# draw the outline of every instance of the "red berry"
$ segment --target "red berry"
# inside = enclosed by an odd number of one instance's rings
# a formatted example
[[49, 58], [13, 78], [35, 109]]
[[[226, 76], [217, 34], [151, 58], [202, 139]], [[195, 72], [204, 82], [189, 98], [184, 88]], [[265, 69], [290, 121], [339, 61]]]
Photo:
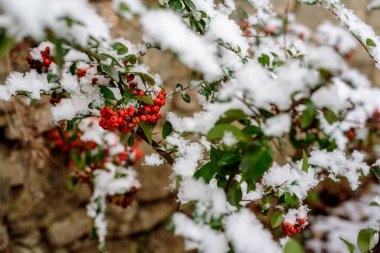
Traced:
[[131, 74], [126, 76], [127, 82], [130, 82], [134, 80], [135, 76], [134, 74]]
[[92, 84], [96, 84], [98, 80], [97, 78], [92, 78]]
[[141, 115], [140, 117], [141, 121], [145, 122], [147, 120], [147, 116], [145, 115]]
[[138, 93], [139, 96], [144, 96], [145, 92], [142, 90], [141, 89]]
[[50, 58], [44, 58], [43, 60], [43, 64], [46, 66], [50, 66], [50, 65], [52, 61]]
[[139, 94], [138, 93], [137, 90], [133, 89], [135, 90], [132, 90], [132, 94], [135, 95]]
[[84, 69], [78, 69], [76, 73], [77, 77], [80, 78], [84, 77], [86, 74], [86, 70]]
[[160, 111], [160, 107], [156, 105], [157, 106], [153, 106], [152, 109], [152, 111], [157, 113], [158, 112]]

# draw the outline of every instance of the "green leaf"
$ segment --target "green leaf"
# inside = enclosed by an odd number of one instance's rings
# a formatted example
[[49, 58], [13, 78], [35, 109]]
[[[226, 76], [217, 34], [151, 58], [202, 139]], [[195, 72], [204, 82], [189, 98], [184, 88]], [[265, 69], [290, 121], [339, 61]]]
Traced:
[[295, 194], [291, 194], [288, 192], [287, 191], [284, 195], [284, 199], [285, 205], [287, 208], [298, 208], [300, 204], [300, 200], [299, 199]]
[[188, 202], [180, 205], [180, 210], [183, 210], [187, 208], [196, 204], [197, 202], [196, 200], [192, 200]]
[[338, 118], [334, 112], [329, 109], [325, 108], [323, 110], [323, 114], [326, 120], [329, 124], [332, 124], [338, 120]]
[[313, 103], [309, 100], [304, 104], [308, 107], [306, 109], [302, 114], [300, 119], [301, 121], [301, 128], [308, 128], [312, 123], [313, 122], [316, 111], [316, 109]]
[[231, 122], [245, 118], [246, 118], [246, 114], [240, 109], [233, 109], [226, 111], [219, 119], [216, 123], [216, 125], [221, 124], [231, 123]]
[[189, 94], [185, 93], [182, 93], [181, 96], [183, 100], [187, 103], [190, 103], [191, 102], [191, 98]]
[[194, 4], [191, 0], [182, 0], [185, 4], [189, 6], [191, 10], [195, 15], [196, 12], [196, 8]]
[[102, 86], [100, 89], [100, 91], [104, 98], [110, 100], [116, 100], [116, 99], [113, 92], [109, 88]]
[[55, 47], [55, 59], [57, 63], [58, 69], [61, 70], [63, 66], [64, 62], [64, 52], [62, 44], [63, 44], [63, 40], [59, 39], [55, 39], [54, 41]]
[[77, 61], [75, 61], [70, 65], [69, 70], [72, 75], [76, 75], [77, 69]]
[[170, 123], [171, 122], [167, 120], [164, 125], [162, 133], [162, 138], [164, 139], [172, 133], [173, 129], [172, 124]]
[[121, 81], [120, 80], [119, 78], [119, 74], [118, 72], [114, 67], [109, 65], [101, 64], [100, 67], [101, 65], [101, 70], [106, 74], [111, 77], [111, 78], [117, 82]]
[[243, 177], [247, 181], [255, 180], [261, 178], [261, 177], [269, 167], [272, 161], [272, 153], [270, 149], [266, 144], [262, 143], [258, 143], [254, 144], [255, 148], [251, 151], [244, 154], [240, 165]]
[[349, 251], [349, 253], [354, 253], [355, 248], [354, 244], [353, 244], [350, 242], [341, 237], [339, 237], [341, 241], [342, 240], [345, 244], [346, 246]]
[[181, 12], [182, 8], [183, 8], [182, 3], [181, 1], [177, 0], [169, 0], [168, 2], [169, 8], [176, 12]]
[[132, 147], [134, 145], [135, 135], [133, 134], [132, 133], [128, 139], [128, 143], [127, 141], [129, 147]]
[[371, 170], [378, 180], [380, 181], [380, 170], [378, 169], [372, 168]]
[[283, 251], [283, 253], [303, 253], [303, 250], [301, 244], [296, 240], [292, 238], [290, 238], [286, 243], [284, 246]]
[[304, 149], [303, 151], [303, 155], [302, 164], [302, 171], [306, 172], [307, 174], [308, 170], [308, 166], [309, 166], [308, 162], [308, 158], [306, 153]]
[[240, 157], [241, 157], [239, 153], [231, 152], [227, 152], [229, 153], [224, 153], [221, 158], [217, 161], [218, 166], [225, 166], [233, 164], [240, 162]]
[[146, 84], [151, 85], [151, 86], [155, 84], [155, 82], [153, 78], [147, 74], [140, 72], [131, 72], [134, 74], [140, 77], [142, 81]]
[[128, 52], [128, 48], [123, 44], [119, 42], [115, 42], [112, 46], [112, 48], [116, 51], [118, 55], [127, 54]]
[[143, 96], [136, 96], [135, 99], [144, 103], [148, 105], [154, 105], [154, 101], [153, 100], [150, 96], [145, 95]]
[[147, 139], [149, 144], [152, 144], [152, 127], [153, 129], [152, 125], [150, 125], [144, 122], [140, 121], [139, 124], [139, 126], [143, 131]]
[[15, 41], [16, 40], [12, 37], [8, 37], [6, 34], [6, 30], [5, 29], [1, 29], [0, 32], [0, 58], [1, 58], [10, 50], [13, 45]]
[[275, 212], [274, 212], [271, 218], [271, 227], [274, 228], [278, 227], [282, 223], [283, 219], [283, 212], [279, 210]]
[[267, 54], [263, 54], [258, 58], [258, 62], [264, 67], [269, 66], [270, 64], [270, 58]]
[[48, 83], [54, 83], [58, 81], [59, 80], [59, 76], [55, 74], [51, 71], [50, 70], [47, 74], [47, 77]]
[[367, 38], [366, 43], [366, 45], [372, 47], [376, 47], [377, 46], [375, 42], [370, 38]]
[[375, 245], [374, 235], [378, 232], [377, 231], [373, 229], [369, 228], [365, 229], [360, 230], [357, 239], [357, 245], [361, 252], [367, 252], [373, 249]]
[[229, 124], [221, 124], [213, 127], [208, 133], [206, 137], [207, 137], [207, 140], [212, 141], [217, 140], [223, 138], [225, 132], [227, 131], [232, 132], [233, 135], [237, 138], [241, 140], [245, 140], [247, 138], [245, 134], [239, 129], [236, 127]]
[[228, 190], [227, 197], [230, 204], [235, 206], [238, 207], [240, 206], [239, 202], [241, 201], [242, 197], [242, 192], [239, 183], [235, 180], [234, 180]]
[[211, 162], [209, 162], [205, 164], [199, 169], [195, 172], [194, 176], [196, 179], [203, 178], [206, 183], [208, 183], [214, 176], [216, 172], [216, 166]]

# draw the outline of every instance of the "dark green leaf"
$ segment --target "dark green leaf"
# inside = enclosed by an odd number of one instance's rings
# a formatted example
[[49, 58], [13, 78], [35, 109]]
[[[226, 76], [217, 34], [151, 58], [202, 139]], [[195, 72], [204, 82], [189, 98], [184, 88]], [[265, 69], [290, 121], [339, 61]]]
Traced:
[[190, 95], [189, 95], [186, 93], [182, 93], [181, 96], [183, 100], [187, 103], [190, 103], [191, 102], [191, 98]]
[[171, 125], [170, 121], [167, 120], [164, 125], [162, 133], [163, 140], [164, 139], [172, 133], [173, 129], [172, 124]]
[[147, 139], [149, 144], [152, 144], [152, 125], [150, 125], [144, 122], [140, 121], [139, 124], [139, 126], [143, 131]]
[[181, 12], [182, 8], [183, 8], [182, 3], [181, 1], [177, 0], [169, 0], [168, 2], [169, 8], [176, 12]]
[[218, 160], [217, 164], [220, 166], [224, 166], [234, 164], [238, 162], [240, 162], [240, 155], [239, 153], [231, 152], [227, 152], [229, 153], [224, 153], [222, 157]]
[[239, 202], [241, 201], [242, 197], [242, 192], [239, 183], [235, 180], [234, 180], [228, 190], [227, 196], [229, 203], [237, 207], [241, 206], [240, 205]]
[[372, 168], [371, 170], [378, 180], [380, 180], [380, 170], [375, 168]]
[[133, 134], [132, 133], [128, 139], [128, 146], [131, 147], [135, 144], [134, 143], [135, 135]]
[[50, 71], [47, 73], [47, 77], [48, 83], [54, 83], [58, 81], [59, 80], [59, 76], [55, 74]]
[[110, 100], [116, 100], [116, 99], [113, 92], [108, 88], [104, 86], [103, 85], [100, 89], [100, 91], [104, 98]]
[[214, 176], [216, 172], [216, 167], [215, 165], [214, 167], [212, 162], [209, 162], [205, 164], [199, 169], [195, 172], [194, 176], [196, 179], [203, 178], [206, 183], [208, 183]]
[[263, 54], [258, 58], [258, 62], [264, 67], [269, 66], [270, 64], [270, 58], [267, 54]]
[[287, 208], [298, 208], [300, 204], [300, 202], [298, 198], [295, 194], [291, 194], [288, 192], [287, 191], [284, 195], [284, 199], [285, 205]]
[[279, 210], [275, 212], [274, 212], [271, 218], [271, 227], [274, 228], [278, 227], [282, 223], [283, 219], [283, 212]]
[[63, 41], [60, 39], [56, 39], [54, 40], [55, 48], [55, 59], [57, 63], [58, 69], [61, 70], [63, 66], [64, 62], [64, 54], [63, 45], [62, 47]]
[[303, 171], [307, 173], [308, 171], [309, 164], [308, 163], [308, 158], [306, 153], [304, 149], [303, 151], [303, 155], [302, 164], [302, 171]]
[[269, 167], [272, 161], [272, 153], [269, 147], [265, 144], [261, 143], [257, 143], [253, 151], [246, 152], [243, 156], [242, 161], [240, 165], [244, 179], [248, 181], [259, 179], [265, 172]]

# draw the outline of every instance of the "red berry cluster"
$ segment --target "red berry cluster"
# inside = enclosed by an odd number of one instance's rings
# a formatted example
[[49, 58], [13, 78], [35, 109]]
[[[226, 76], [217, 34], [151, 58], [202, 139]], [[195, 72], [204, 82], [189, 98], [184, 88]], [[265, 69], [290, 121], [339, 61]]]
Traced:
[[297, 233], [299, 233], [301, 232], [303, 227], [306, 223], [307, 221], [307, 217], [301, 219], [297, 219], [297, 223], [293, 225], [291, 223], [287, 222], [283, 222], [282, 225], [282, 230], [284, 234], [288, 236], [292, 236]]
[[79, 68], [79, 70], [78, 68], [76, 72], [77, 78], [81, 78], [85, 76], [87, 72], [85, 69]]
[[53, 60], [52, 59], [51, 53], [50, 51], [50, 47], [47, 47], [42, 51], [40, 53], [42, 57], [42, 62], [39, 60], [34, 59], [30, 56], [27, 57], [27, 61], [31, 69], [37, 69], [35, 70], [39, 73], [46, 73], [50, 66]]
[[165, 106], [166, 100], [166, 95], [167, 95], [166, 91], [162, 90], [160, 90], [157, 95], [157, 96], [154, 100], [154, 105], [152, 106], [146, 105], [143, 107], [138, 109], [138, 113], [141, 120], [141, 121], [146, 122], [153, 124], [157, 122], [162, 116], [160, 112], [161, 109], [164, 104]]
[[101, 118], [99, 122], [99, 126], [106, 130], [114, 130], [118, 128], [121, 132], [127, 133], [131, 131], [138, 123], [139, 119], [136, 115], [136, 110], [134, 106], [131, 106], [126, 109], [121, 109], [116, 112], [111, 107], [107, 106], [106, 106], [100, 110]]
[[97, 143], [90, 141], [85, 142], [80, 139], [80, 133], [76, 133], [76, 135], [74, 139], [71, 132], [65, 131], [67, 132], [62, 132], [63, 138], [57, 129], [55, 129], [49, 132], [48, 132], [46, 136], [49, 140], [53, 142], [55, 148], [56, 147], [61, 150], [60, 151], [64, 152], [69, 150], [72, 149], [89, 150], [93, 149], [97, 147]]
[[[104, 106], [100, 111], [101, 119], [98, 124], [105, 130], [114, 130], [118, 129], [122, 132], [127, 133], [131, 131], [140, 121], [145, 122], [152, 124], [156, 123], [162, 116], [160, 112], [161, 108], [166, 102], [166, 94], [167, 94], [164, 90], [160, 90], [154, 100], [154, 105], [149, 105], [143, 104], [138, 108], [131, 106], [125, 109], [120, 109], [116, 111], [109, 106]], [[136, 89], [135, 83], [131, 83], [129, 87], [133, 87], [132, 94], [136, 95], [141, 96], [145, 95], [144, 91]]]
[[107, 195], [106, 197], [107, 201], [120, 207], [125, 208], [131, 204], [134, 198], [134, 197], [138, 191], [138, 188], [134, 187], [132, 187], [129, 191], [123, 194], [113, 195]]

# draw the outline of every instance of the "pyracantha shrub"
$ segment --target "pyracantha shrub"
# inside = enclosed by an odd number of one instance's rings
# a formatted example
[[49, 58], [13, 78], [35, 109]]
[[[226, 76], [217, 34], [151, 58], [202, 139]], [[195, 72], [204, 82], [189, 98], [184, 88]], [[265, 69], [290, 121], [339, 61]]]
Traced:
[[[338, 25], [325, 21], [315, 34], [298, 22], [292, 14], [276, 15], [269, 0], [227, 1], [199, 0], [161, 0], [159, 9], [149, 8], [137, 0], [112, 0], [114, 11], [126, 19], [139, 14], [145, 45], [135, 45], [122, 38], [116, 40], [111, 37], [107, 25], [86, 1], [31, 0], [26, 4], [21, 0], [4, 1], [0, 3], [2, 9], [3, 47], [11, 45], [13, 41], [28, 37], [41, 42], [27, 60], [32, 70], [26, 73], [12, 72], [0, 88], [0, 99], [8, 101], [12, 96], [22, 95], [34, 101], [44, 95], [51, 98], [53, 118], [59, 129], [48, 134], [55, 147], [72, 153], [73, 180], [92, 184], [93, 193], [87, 208], [89, 216], [94, 217], [94, 226], [101, 250], [105, 250], [107, 202], [127, 207], [140, 186], [132, 167], [142, 154], [135, 145], [140, 139], [151, 145], [156, 153], [145, 156], [145, 164], [155, 166], [168, 163], [172, 168], [170, 189], [175, 190], [182, 209], [191, 208], [191, 216], [178, 212], [174, 214], [168, 227], [176, 234], [185, 237], [186, 248], [208, 253], [248, 253], [303, 252], [299, 242], [315, 252], [346, 252], [378, 252], [379, 225], [377, 212], [379, 187], [372, 175], [379, 177], [380, 153], [375, 137], [379, 135], [380, 89], [373, 87], [367, 77], [349, 66], [348, 62], [359, 43], [379, 67], [380, 61], [380, 38], [339, 0], [298, 0], [302, 4], [321, 6], [333, 14], [342, 24]], [[368, 221], [361, 226], [345, 224], [337, 216], [347, 207], [343, 204], [322, 225], [313, 196], [318, 192], [314, 189], [328, 181], [346, 184], [355, 192], [363, 188], [372, 189], [368, 197], [359, 200], [361, 207], [369, 212]], [[175, 53], [179, 61], [194, 71], [193, 80], [187, 85], [178, 84], [170, 94], [159, 77], [150, 73], [148, 68], [140, 63], [140, 58], [152, 48]], [[197, 91], [202, 110], [184, 118], [172, 112], [162, 113], [167, 100], [178, 92], [186, 103], [192, 100], [186, 90]], [[151, 134], [161, 118], [164, 123], [160, 137]], [[326, 232], [325, 238], [311, 238], [310, 233]], [[374, 0], [367, 8], [374, 9], [380, 4]], [[39, 15], [42, 8], [46, 15]]]

